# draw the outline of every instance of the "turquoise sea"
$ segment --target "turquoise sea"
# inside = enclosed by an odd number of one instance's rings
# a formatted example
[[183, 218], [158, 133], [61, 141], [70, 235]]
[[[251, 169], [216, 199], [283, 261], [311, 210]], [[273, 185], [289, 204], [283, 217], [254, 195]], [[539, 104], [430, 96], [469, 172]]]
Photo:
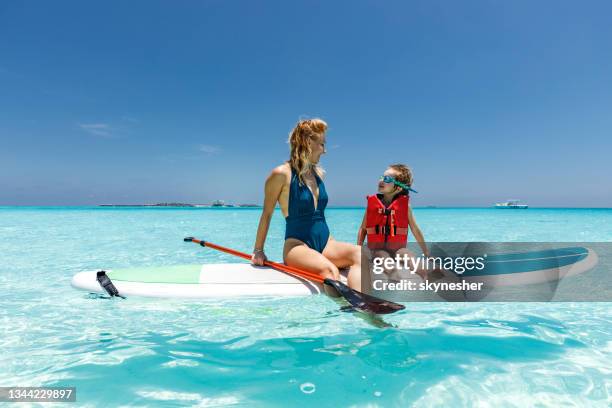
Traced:
[[[193, 236], [245, 251], [251, 251], [260, 209], [41, 207], [0, 207], [0, 386], [77, 386], [77, 406], [161, 405], [174, 406], [380, 406], [415, 407], [506, 406], [612, 406], [612, 311], [609, 303], [409, 303], [405, 311], [384, 318], [396, 327], [377, 329], [353, 314], [340, 312], [336, 303], [325, 297], [240, 299], [207, 301], [165, 300], [137, 298], [106, 300], [70, 288], [70, 279], [76, 272], [99, 268], [196, 263], [237, 262], [230, 256], [182, 242], [184, 236]], [[428, 241], [501, 241], [612, 242], [612, 209], [537, 209], [519, 210], [423, 208], [414, 213]], [[332, 208], [325, 211], [334, 238], [354, 242], [364, 209]], [[265, 247], [270, 258], [280, 260], [285, 222], [277, 211]]]

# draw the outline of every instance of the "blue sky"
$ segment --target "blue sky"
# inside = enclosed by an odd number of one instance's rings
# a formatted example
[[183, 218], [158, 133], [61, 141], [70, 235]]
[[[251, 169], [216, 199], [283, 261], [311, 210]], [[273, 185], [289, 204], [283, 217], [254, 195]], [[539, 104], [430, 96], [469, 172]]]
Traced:
[[403, 162], [414, 168], [415, 205], [484, 206], [509, 198], [519, 198], [534, 206], [612, 206], [612, 31], [610, 2], [522, 1], [319, 1], [220, 1], [2, 2], [0, 8], [0, 205], [75, 205], [172, 201], [207, 203], [215, 199], [260, 204], [266, 174], [288, 157], [287, 134], [299, 117], [322, 117], [329, 123], [328, 154], [322, 160], [331, 205], [362, 205], [388, 163]]

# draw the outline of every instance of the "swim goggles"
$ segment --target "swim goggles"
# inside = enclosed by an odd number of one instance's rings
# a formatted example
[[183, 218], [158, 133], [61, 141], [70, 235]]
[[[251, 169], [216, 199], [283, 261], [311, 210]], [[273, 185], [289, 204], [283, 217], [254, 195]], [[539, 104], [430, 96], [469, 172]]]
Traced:
[[379, 179], [385, 183], [392, 183], [403, 188], [404, 189], [408, 191], [411, 191], [415, 193], [419, 193], [417, 191], [413, 189], [409, 186], [403, 183], [398, 181], [394, 178], [390, 176], [386, 175], [382, 175]]

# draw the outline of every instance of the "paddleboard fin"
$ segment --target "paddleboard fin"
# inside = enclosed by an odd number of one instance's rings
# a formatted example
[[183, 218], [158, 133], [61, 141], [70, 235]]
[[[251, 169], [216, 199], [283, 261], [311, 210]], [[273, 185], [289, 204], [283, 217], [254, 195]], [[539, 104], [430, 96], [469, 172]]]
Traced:
[[105, 271], [102, 270], [97, 272], [96, 277], [98, 282], [103, 289], [108, 293], [110, 297], [120, 297], [125, 300], [125, 297], [119, 294], [118, 290], [116, 288], [108, 276], [107, 276]]

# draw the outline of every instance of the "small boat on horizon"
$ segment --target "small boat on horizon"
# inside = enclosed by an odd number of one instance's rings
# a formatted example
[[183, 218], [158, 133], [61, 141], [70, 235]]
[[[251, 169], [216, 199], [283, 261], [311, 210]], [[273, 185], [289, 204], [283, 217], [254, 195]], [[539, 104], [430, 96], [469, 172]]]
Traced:
[[494, 207], [496, 208], [507, 209], [527, 209], [529, 205], [525, 204], [520, 204], [520, 200], [512, 199], [511, 199], [501, 203], [496, 203]]

